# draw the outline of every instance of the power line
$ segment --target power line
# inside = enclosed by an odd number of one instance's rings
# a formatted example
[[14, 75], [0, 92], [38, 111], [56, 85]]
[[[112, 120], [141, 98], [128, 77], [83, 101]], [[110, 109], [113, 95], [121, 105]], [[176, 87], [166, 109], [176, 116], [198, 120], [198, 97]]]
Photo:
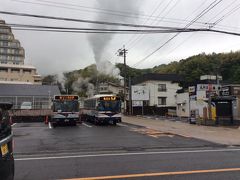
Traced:
[[[60, 8], [75, 10], [83, 11], [88, 12], [101, 13], [118, 16], [126, 17], [131, 18], [135, 18], [140, 19], [138, 18], [149, 19], [155, 21], [159, 21], [177, 24], [182, 24], [185, 22], [189, 22], [189, 21], [181, 19], [175, 18], [171, 18], [161, 17], [150, 15], [138, 13], [134, 13], [126, 11], [119, 11], [99, 8], [95, 8], [91, 7], [83, 6], [75, 4], [64, 3], [47, 1], [39, 0], [35, 0], [37, 1], [51, 3], [55, 3], [53, 4], [46, 4], [34, 2], [30, 2], [22, 0], [12, 0], [20, 3], [33, 4], [47, 6], [55, 7]], [[207, 25], [206, 24], [205, 22], [196, 21], [195, 24], [203, 25]], [[79, 9], [73, 7], [78, 7], [88, 9], [86, 10]], [[67, 6], [71, 6], [74, 8], [65, 7]], [[221, 25], [218, 26], [225, 27], [227, 26]], [[234, 29], [237, 27], [232, 27], [230, 28]], [[97, 11], [91, 11], [91, 9], [95, 10]], [[58, 4], [62, 5], [60, 6], [56, 5]], [[102, 11], [107, 11], [105, 12], [100, 12]], [[228, 25], [227, 27], [229, 27]], [[127, 15], [128, 14], [130, 15]]]
[[[216, 15], [212, 18], [209, 20], [208, 21], [206, 24], [210, 24], [212, 25], [208, 27], [210, 28], [214, 28], [212, 27], [218, 25], [214, 23], [210, 23], [210, 21], [214, 19], [220, 14], [223, 12], [233, 4], [236, 2], [234, 1], [232, 2], [226, 7], [222, 10], [221, 9], [220, 13], [216, 13], [218, 14]], [[167, 53], [170, 54], [180, 47], [181, 46], [187, 41], [195, 34], [193, 32], [192, 34], [181, 42], [173, 49], [169, 52]]]
[[[163, 3], [165, 1], [160, 1], [162, 2], [158, 3], [157, 7], [154, 9], [149, 17], [149, 18], [144, 21], [143, 25], [145, 25], [150, 19], [159, 8]], [[130, 40], [126, 43], [125, 44], [127, 47], [129, 43], [130, 45], [132, 42], [130, 41], [133, 41], [131, 40], [136, 41], [132, 39], [134, 39], [135, 36], [132, 36]]]
[[[141, 36], [139, 36], [130, 44], [128, 49], [129, 49], [129, 50], [133, 48], [134, 44], [135, 44], [142, 39], [143, 35]], [[171, 3], [171, 0], [166, 4], [168, 5], [164, 6], [163, 10], [156, 16], [154, 20], [156, 20], [168, 7]], [[150, 25], [151, 25], [154, 23], [152, 22]], [[131, 45], [133, 44], [133, 46], [130, 46]]]
[[227, 9], [233, 5], [236, 1], [234, 0], [227, 6], [223, 8], [225, 9], [219, 10], [221, 11], [217, 13], [214, 17], [210, 18], [207, 22], [207, 25], [209, 23], [214, 19], [221, 14]]
[[[153, 26], [143, 25], [135, 24], [123, 23], [119, 23], [103, 21], [97, 21], [81, 19], [68, 18], [62, 17], [51, 16], [37, 15], [25, 13], [18, 13], [6, 11], [0, 11], [0, 14], [5, 14], [15, 16], [19, 16], [28, 17], [37, 18], [48, 19], [55, 20], [68, 21], [84, 23], [97, 24], [103, 25], [116, 26], [134, 27], [141, 28], [139, 27], [144, 28], [161, 29], [170, 29], [173, 27], [159, 26]], [[173, 29], [175, 29], [174, 27]]]
[[[90, 12], [107, 14], [112, 15], [126, 17], [131, 18], [135, 18], [140, 19], [138, 18], [149, 19], [155, 21], [170, 22], [168, 23], [180, 24], [185, 22], [189, 22], [189, 21], [185, 19], [171, 18], [161, 17], [145, 14], [138, 13], [134, 13], [127, 11], [119, 11], [107, 9], [92, 7], [84, 6], [76, 4], [66, 3], [55, 2], [43, 0], [35, 0], [37, 1], [49, 3], [52, 3], [50, 4], [46, 4], [42, 3], [32, 2], [21, 0], [11, 0], [13, 1], [20, 2], [18, 3], [33, 4], [47, 6], [61, 8], [67, 9], [76, 10], [87, 12], [89, 13]], [[225, 27], [230, 28], [233, 30], [234, 30], [238, 27], [233, 27], [221, 25], [217, 25], [220, 27]], [[206, 22], [204, 22], [196, 21], [195, 24], [204, 25], [206, 25]], [[79, 7], [80, 8], [75, 8], [75, 7]], [[81, 10], [83, 9], [87, 9], [85, 10]], [[82, 9], [78, 9], [81, 8], [83, 8]], [[71, 7], [66, 7], [69, 6]]]
[[[236, 2], [235, 0], [233, 1], [227, 6], [218, 13], [205, 24], [210, 24], [209, 28], [211, 29], [215, 27], [220, 21], [219, 21], [220, 19], [223, 20], [222, 17], [226, 17], [227, 14], [229, 14], [229, 12], [233, 12], [233, 9], [235, 13], [237, 7], [238, 9], [239, 7], [240, 4], [239, 4], [236, 6], [231, 10], [222, 16], [220, 17], [222, 18], [220, 18], [213, 23], [209, 23], [212, 22], [210, 21], [214, 19], [223, 12], [234, 4]], [[193, 34], [191, 35], [186, 39], [183, 41], [171, 51], [168, 53], [171, 53], [181, 46], [183, 44], [195, 34]], [[224, 33], [227, 34], [229, 33]], [[220, 33], [219, 31], [218, 33]]]
[[[31, 4], [46, 6], [53, 7], [68, 9], [73, 10], [83, 11], [88, 13], [92, 12], [118, 16], [126, 17], [130, 18], [134, 18], [138, 19], [140, 18], [144, 19], [148, 19], [156, 21], [160, 21], [156, 19], [160, 19], [161, 22], [162, 21], [172, 23], [180, 23], [177, 21], [183, 21], [184, 24], [184, 20], [179, 19], [175, 18], [166, 18], [145, 14], [129, 12], [130, 11], [122, 11], [112, 10], [100, 8], [89, 7], [76, 4], [64, 3], [47, 1], [39, 0], [35, 0], [37, 1], [50, 3], [52, 4], [46, 4], [42, 3], [32, 2], [21, 0], [12, 0], [20, 3]], [[204, 24], [203, 22], [202, 22], [197, 22], [195, 23]], [[75, 7], [77, 7], [83, 8], [81, 9]], [[88, 9], [86, 10], [82, 10], [82, 9]], [[69, 7], [66, 6], [71, 6]]]
[[[79, 10], [89, 12], [100, 13], [112, 15], [121, 16], [129, 17], [138, 18], [138, 16], [149, 17], [149, 16], [145, 14], [135, 13], [129, 11], [125, 11], [113, 10], [96, 7], [90, 7], [76, 4], [68, 3], [55, 2], [43, 0], [35, 0], [41, 2], [45, 2], [45, 4], [43, 3], [32, 2], [21, 0], [11, 0], [14, 1], [27, 4], [31, 4], [47, 6], [63, 8], [68, 9], [75, 10]], [[83, 9], [88, 9], [86, 10], [81, 10]], [[50, 3], [51, 4], [46, 4], [46, 3]], [[78, 7], [80, 8], [75, 8]], [[125, 15], [128, 14], [130, 15]], [[59, 6], [60, 5], [62, 6]], [[71, 7], [73, 8], [70, 8]]]
[[214, 32], [219, 33], [231, 35], [240, 36], [240, 33], [232, 32], [225, 31], [213, 29], [209, 29], [208, 31], [210, 32]]
[[[21, 24], [6, 24], [9, 25], [15, 30], [37, 31], [62, 32], [81, 33], [116, 33], [120, 34], [139, 33], [150, 33], [154, 34], [159, 33], [174, 33], [179, 32], [177, 33], [184, 32], [200, 32], [198, 31], [205, 32], [211, 32], [222, 33], [231, 35], [240, 36], [240, 33], [213, 29], [199, 28], [183, 28], [169, 29], [159, 30], [139, 29], [114, 29], [94, 28], [86, 28], [66, 27], [46, 26], [35, 25]], [[4, 25], [0, 25], [1, 28], [8, 28]]]
[[[54, 32], [61, 32], [78, 33], [86, 33], [107, 34], [137, 34], [139, 33], [144, 34], [151, 34], [168, 33], [185, 32], [193, 32], [191, 31], [184, 31], [186, 30], [181, 31], [177, 30], [178, 31], [169, 30], [171, 31], [161, 30], [157, 31], [153, 31], [147, 32], [149, 31], [144, 32], [140, 32], [136, 30], [137, 31], [94, 31], [74, 30], [69, 30], [53, 29], [47, 29], [31, 28], [20, 28], [14, 27], [13, 30], [18, 30], [33, 31], [37, 31]], [[202, 31], [201, 29], [200, 31]], [[203, 31], [205, 31], [204, 29]]]
[[[203, 16], [216, 6], [223, 1], [221, 0], [216, 0], [213, 2], [199, 14], [189, 23], [183, 28], [187, 28], [192, 25], [192, 24]], [[146, 56], [142, 59], [133, 65], [133, 67], [135, 67], [141, 63], [143, 62], [154, 54], [162, 48], [176, 37], [181, 33], [179, 32], [173, 36], [164, 43], [159, 47], [152, 52], [148, 55]]]
[[[89, 32], [96, 33], [142, 33], [153, 33], [151, 34], [158, 33], [167, 33], [186, 32], [201, 31], [205, 31], [208, 29], [197, 29], [191, 28], [193, 29], [170, 29], [158, 30], [140, 29], [113, 29], [95, 28], [83, 28], [69, 27], [65, 27], [47, 26], [34, 25], [22, 24], [7, 24], [13, 28], [11, 29], [20, 30], [31, 30], [38, 31], [36, 30], [42, 31], [47, 30], [45, 31], [58, 32], [81, 32], [85, 33]], [[1, 24], [0, 23], [0, 27], [5, 28], [7, 27], [5, 26], [1, 26]]]
[[[162, 2], [158, 3], [157, 7], [153, 10], [150, 16], [144, 21], [143, 25], [145, 25], [151, 18], [154, 14], [159, 8], [161, 5], [161, 3], [162, 5], [164, 1], [160, 1]], [[127, 45], [128, 47], [129, 42], [131, 44], [132, 39], [134, 42], [134, 37], [138, 36], [135, 34], [133, 35], [132, 35], [130, 39], [129, 38], [128, 42], [124, 43], [126, 47]], [[111, 60], [114, 59], [114, 56], [112, 56]], [[115, 55], [117, 54], [116, 52]]]
[[[141, 36], [140, 35], [138, 39], [135, 39], [134, 43], [132, 43], [132, 46], [128, 48], [130, 49], [129, 50], [133, 48], [142, 38], [143, 40], [144, 35]], [[179, 0], [177, 0], [170, 10], [165, 14], [166, 15], [162, 17], [161, 20], [166, 17], [167, 14], [171, 12], [176, 5], [181, 1]], [[160, 16], [169, 6], [172, 1], [170, 0], [168, 4], [165, 6], [163, 11], [159, 13], [157, 17], [161, 17]], [[152, 22], [151, 25], [153, 24]]]
[[239, 6], [237, 6], [231, 10], [231, 11], [224, 15], [216, 21], [215, 20], [214, 24], [218, 24], [219, 23], [229, 16], [234, 13], [240, 8], [240, 4], [237, 5]]
[[[184, 21], [189, 18], [192, 14], [200, 9], [206, 2], [206, 1], [203, 2], [199, 5], [201, 6], [199, 6], [189, 15], [184, 19]], [[190, 22], [192, 21], [188, 21], [188, 23]], [[148, 49], [148, 52], [150, 49], [152, 48]], [[202, 11], [201, 10], [201, 12], [202, 12]]]

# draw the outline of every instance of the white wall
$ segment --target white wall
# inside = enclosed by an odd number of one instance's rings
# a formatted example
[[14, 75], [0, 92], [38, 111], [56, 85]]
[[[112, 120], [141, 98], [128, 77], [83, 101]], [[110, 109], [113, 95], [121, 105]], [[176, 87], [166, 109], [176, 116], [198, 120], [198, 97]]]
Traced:
[[[164, 107], [167, 106], [175, 106], [176, 108], [176, 91], [179, 89], [181, 89], [178, 84], [179, 83], [172, 83], [169, 81], [145, 81], [145, 82], [138, 84], [135, 85], [144, 85], [149, 87], [150, 98], [149, 105], [152, 106]], [[158, 92], [158, 84], [166, 84], [166, 92]], [[166, 97], [166, 105], [158, 105], [158, 97]]]
[[190, 101], [190, 109], [193, 110], [197, 110], [198, 112], [198, 114], [200, 118], [203, 118], [203, 110], [204, 108], [208, 108], [208, 103], [205, 101], [207, 100], [206, 95], [206, 91], [204, 90], [200, 90], [202, 91], [197, 91], [196, 100], [192, 101]]
[[181, 93], [176, 95], [177, 111], [177, 116], [180, 117], [189, 117], [189, 94], [188, 92], [186, 93]]

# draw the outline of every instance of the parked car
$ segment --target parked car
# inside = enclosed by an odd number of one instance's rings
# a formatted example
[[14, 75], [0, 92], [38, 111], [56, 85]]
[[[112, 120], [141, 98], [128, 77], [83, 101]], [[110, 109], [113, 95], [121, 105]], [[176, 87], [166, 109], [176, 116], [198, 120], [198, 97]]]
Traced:
[[0, 179], [7, 180], [13, 180], [14, 178], [14, 164], [13, 149], [13, 145], [12, 136], [13, 138], [12, 132], [10, 118], [8, 112], [9, 109], [11, 109], [12, 105], [11, 103], [1, 103], [0, 101]]
[[32, 102], [23, 102], [21, 105], [20, 109], [32, 109]]

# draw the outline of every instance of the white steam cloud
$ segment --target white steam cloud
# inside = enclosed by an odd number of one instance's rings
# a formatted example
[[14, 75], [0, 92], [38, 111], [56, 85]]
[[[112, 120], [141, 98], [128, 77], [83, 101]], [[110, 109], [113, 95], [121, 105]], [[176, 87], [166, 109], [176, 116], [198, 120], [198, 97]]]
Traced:
[[[115, 34], [90, 34], [88, 37], [89, 42], [93, 50], [94, 56], [95, 61], [97, 66], [97, 70], [102, 73], [116, 77], [120, 77], [119, 76], [120, 71], [110, 62], [105, 59], [104, 60], [103, 54], [106, 54], [106, 49], [108, 45], [113, 38]], [[126, 1], [120, 0], [97, 0], [97, 6], [102, 9], [108, 9], [112, 11], [112, 12], [117, 11], [135, 12], [136, 14], [138, 11], [138, 4], [131, 0]], [[125, 21], [127, 17], [125, 16], [114, 16], [110, 14], [99, 13], [97, 16], [96, 21], [120, 22], [121, 22]], [[106, 25], [96, 25], [96, 24], [91, 27], [95, 28], [99, 28], [108, 29], [113, 27]], [[118, 28], [116, 27], [114, 26], [114, 28]]]
[[[89, 43], [92, 48], [94, 54], [94, 58], [96, 63], [97, 69], [97, 73], [109, 75], [120, 79], [120, 70], [113, 64], [109, 61], [103, 57], [103, 54], [107, 54], [106, 49], [108, 45], [113, 38], [115, 34], [90, 34], [88, 37]], [[96, 0], [97, 2], [97, 6], [98, 8], [111, 10], [112, 12], [117, 11], [125, 11], [138, 13], [138, 5], [131, 0], [126, 1], [120, 0]], [[72, 85], [73, 90], [76, 92], [85, 92], [88, 97], [94, 96], [95, 90], [94, 86], [90, 81], [93, 77], [86, 78], [80, 77], [79, 77], [77, 81], [75, 81]], [[98, 13], [96, 19], [94, 20], [99, 21], [120, 22], [124, 22], [127, 18], [123, 16], [113, 16], [108, 14], [100, 13]], [[107, 29], [112, 28], [111, 26], [103, 25], [96, 25], [96, 24], [91, 27], [94, 28], [100, 28]], [[116, 28], [118, 27], [113, 27]]]
[[93, 84], [89, 82], [90, 78], [85, 78], [79, 77], [78, 80], [73, 82], [72, 87], [74, 91], [79, 92], [86, 92], [86, 94], [89, 98], [90, 97], [94, 95], [95, 89]]

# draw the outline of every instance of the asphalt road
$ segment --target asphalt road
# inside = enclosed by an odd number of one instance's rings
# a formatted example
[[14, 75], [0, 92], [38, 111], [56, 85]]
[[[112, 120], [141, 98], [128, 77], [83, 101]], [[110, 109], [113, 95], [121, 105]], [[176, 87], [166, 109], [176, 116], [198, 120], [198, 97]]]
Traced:
[[184, 180], [189, 179], [214, 179], [218, 180], [233, 179], [240, 179], [240, 148], [236, 147], [228, 147], [188, 137], [184, 137], [173, 134], [167, 134], [142, 127], [125, 124], [120, 124], [117, 126], [97, 126], [85, 123], [76, 127], [58, 127], [53, 129], [47, 125], [39, 123], [26, 123], [22, 124], [17, 124], [13, 127], [15, 146], [15, 180], [22, 180], [74, 179], [92, 179], [89, 177], [98, 177], [93, 179], [161, 179], [165, 180], [172, 179]]

